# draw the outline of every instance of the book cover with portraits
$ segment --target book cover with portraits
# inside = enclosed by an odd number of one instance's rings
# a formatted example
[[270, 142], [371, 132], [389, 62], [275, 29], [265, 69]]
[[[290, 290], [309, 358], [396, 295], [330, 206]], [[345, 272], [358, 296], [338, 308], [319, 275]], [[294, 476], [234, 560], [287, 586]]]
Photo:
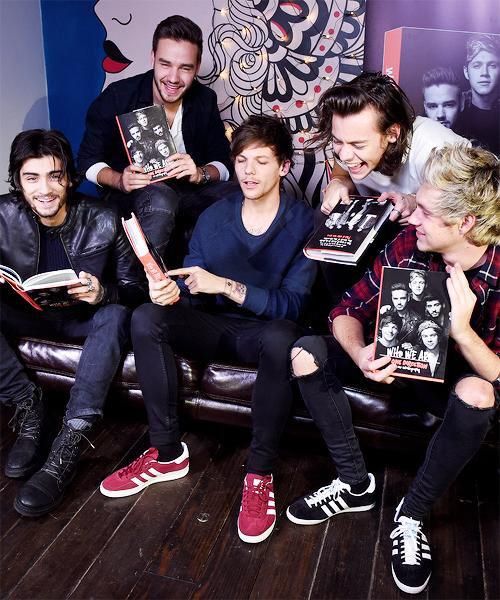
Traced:
[[390, 267], [384, 266], [382, 275], [375, 332], [375, 358], [390, 356], [392, 363], [398, 365], [394, 376], [422, 379], [438, 382], [444, 382], [449, 335], [451, 307], [446, 285], [447, 273], [415, 269]]

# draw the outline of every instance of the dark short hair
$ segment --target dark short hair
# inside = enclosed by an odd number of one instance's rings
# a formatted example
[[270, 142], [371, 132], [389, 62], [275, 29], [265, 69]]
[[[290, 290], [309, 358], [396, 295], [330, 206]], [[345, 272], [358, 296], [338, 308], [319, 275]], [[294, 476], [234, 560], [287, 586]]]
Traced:
[[75, 167], [72, 150], [69, 142], [63, 134], [56, 130], [33, 129], [19, 133], [13, 140], [10, 152], [8, 174], [8, 182], [10, 186], [10, 192], [22, 200], [23, 196], [20, 183], [20, 171], [25, 161], [49, 156], [59, 159], [61, 163], [62, 177], [66, 176], [74, 191], [79, 184], [79, 178]]
[[436, 67], [425, 72], [422, 77], [422, 87], [424, 91], [428, 87], [446, 84], [456, 86], [460, 92], [460, 84], [457, 76], [451, 67], [444, 67]]
[[429, 302], [434, 301], [438, 301], [442, 306], [444, 303], [443, 298], [437, 294], [433, 293], [430, 293], [425, 296], [424, 297], [422, 301], [425, 308], [426, 303]]
[[402, 320], [397, 313], [392, 312], [388, 312], [380, 317], [379, 324], [379, 331], [381, 331], [384, 326], [390, 323], [394, 323], [400, 332], [402, 325]]
[[128, 130], [130, 131], [133, 129], [138, 128], [142, 133], [142, 129], [139, 123], [137, 122], [131, 122], [128, 126]]
[[242, 153], [249, 145], [258, 143], [263, 146], [271, 148], [280, 164], [289, 160], [293, 165], [293, 156], [294, 152], [292, 136], [286, 126], [277, 116], [261, 115], [252, 115], [245, 120], [232, 134], [231, 148], [231, 158], [234, 160], [236, 156]]
[[391, 293], [398, 290], [405, 291], [408, 295], [410, 292], [410, 291], [406, 284], [405, 284], [401, 282], [397, 282], [392, 284], [390, 289]]
[[188, 18], [178, 15], [174, 15], [165, 19], [158, 24], [153, 35], [152, 46], [153, 52], [156, 52], [159, 40], [162, 39], [170, 39], [176, 41], [184, 41], [189, 42], [197, 46], [198, 50], [197, 59], [200, 64], [203, 48], [203, 36], [201, 28]]
[[318, 133], [314, 136], [313, 141], [325, 147], [330, 143], [332, 135], [332, 116], [337, 115], [344, 117], [360, 113], [364, 108], [371, 107], [378, 113], [378, 128], [381, 133], [385, 134], [392, 125], [398, 124], [400, 128], [400, 135], [395, 142], [388, 145], [376, 170], [385, 175], [391, 175], [399, 168], [411, 142], [412, 128], [415, 117], [415, 112], [407, 96], [391, 77], [379, 73], [364, 72], [349, 82], [334, 86], [322, 94], [317, 107], [318, 118], [317, 125]]

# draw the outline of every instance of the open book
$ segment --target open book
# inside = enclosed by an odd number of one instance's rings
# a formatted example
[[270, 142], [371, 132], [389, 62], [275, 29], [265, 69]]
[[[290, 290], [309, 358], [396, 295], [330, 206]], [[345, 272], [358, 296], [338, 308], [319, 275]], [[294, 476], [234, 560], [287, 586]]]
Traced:
[[168, 177], [168, 172], [171, 167], [169, 163], [169, 156], [177, 152], [174, 141], [169, 128], [163, 106], [153, 105], [148, 107], [137, 109], [131, 112], [115, 116], [130, 164], [143, 167], [145, 172], [151, 174], [153, 182], [162, 180]]
[[166, 274], [167, 269], [161, 257], [155, 248], [148, 239], [143, 230], [135, 214], [131, 212], [131, 217], [127, 219], [122, 218], [122, 222], [125, 232], [136, 255], [143, 265], [145, 270], [154, 281], [160, 281], [169, 278]]
[[[71, 299], [65, 292], [67, 291], [58, 289], [74, 285], [80, 283], [75, 271], [71, 269], [66, 269], [46, 272], [35, 275], [23, 281], [18, 273], [13, 269], [4, 265], [0, 265], [0, 274], [16, 293], [18, 294], [34, 308], [38, 310], [43, 310], [41, 305], [54, 306], [54, 304], [59, 305], [63, 302], [63, 298], [67, 299], [67, 304], [72, 303]], [[47, 290], [44, 292], [40, 292], [33, 295], [27, 293], [40, 290]], [[61, 298], [56, 300], [56, 295]]]
[[304, 248], [304, 254], [309, 258], [316, 260], [346, 264], [355, 265], [388, 217], [393, 207], [391, 201], [379, 202], [376, 198], [353, 195], [349, 204], [345, 203], [338, 204], [314, 232]]
[[450, 313], [451, 307], [446, 285], [447, 273], [392, 267], [383, 267], [375, 334], [375, 358], [391, 355], [391, 362], [397, 365], [395, 376], [443, 382], [444, 378], [450, 325]]

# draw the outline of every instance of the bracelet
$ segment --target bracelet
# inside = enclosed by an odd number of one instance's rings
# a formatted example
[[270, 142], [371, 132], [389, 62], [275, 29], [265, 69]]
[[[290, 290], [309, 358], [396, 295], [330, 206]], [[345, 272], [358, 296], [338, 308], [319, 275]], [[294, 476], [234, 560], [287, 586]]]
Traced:
[[211, 176], [206, 166], [203, 165], [199, 167], [201, 171], [202, 175], [202, 178], [199, 183], [203, 185], [209, 183], [211, 180]]

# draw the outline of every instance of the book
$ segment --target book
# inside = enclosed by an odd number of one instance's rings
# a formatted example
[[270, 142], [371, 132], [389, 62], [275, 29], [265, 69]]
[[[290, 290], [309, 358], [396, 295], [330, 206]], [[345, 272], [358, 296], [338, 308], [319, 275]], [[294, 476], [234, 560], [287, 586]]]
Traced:
[[393, 207], [389, 199], [380, 203], [377, 198], [352, 195], [350, 204], [342, 203], [337, 205], [314, 232], [304, 247], [304, 253], [309, 259], [352, 265], [356, 264], [388, 217]]
[[447, 273], [395, 267], [383, 267], [375, 331], [375, 358], [391, 355], [391, 363], [398, 365], [393, 376], [444, 382], [444, 377], [449, 336], [451, 307], [446, 285]]
[[166, 179], [170, 168], [169, 157], [177, 152], [169, 127], [163, 106], [153, 105], [148, 107], [137, 109], [131, 112], [116, 116], [117, 122], [126, 153], [130, 164], [143, 167], [145, 172], [151, 174], [153, 182], [160, 181]]
[[132, 213], [129, 219], [122, 218], [122, 224], [128, 239], [136, 255], [142, 264], [145, 270], [154, 281], [159, 281], [169, 279], [168, 275], [166, 274], [167, 270], [163, 260], [154, 246], [148, 239], [134, 213]]
[[[417, 114], [438, 121], [458, 134], [466, 138], [475, 140], [482, 146], [497, 154], [500, 150], [499, 136], [500, 108], [500, 101], [492, 102], [490, 108], [473, 106], [472, 87], [476, 88], [475, 93], [479, 96], [483, 95], [484, 85], [477, 78], [471, 77], [466, 64], [467, 47], [477, 47], [481, 42], [491, 48], [500, 47], [500, 34], [494, 33], [483, 34], [474, 32], [410, 27], [401, 27], [384, 32], [383, 72], [393, 78], [405, 92]], [[473, 59], [468, 69], [478, 69]], [[490, 52], [486, 51], [483, 56], [488, 56]], [[479, 60], [482, 54], [478, 51]]]
[[0, 265], [0, 274], [15, 292], [20, 296], [34, 308], [39, 311], [43, 310], [43, 306], [57, 307], [72, 304], [76, 301], [66, 294], [66, 290], [60, 288], [65, 288], [80, 283], [75, 271], [71, 269], [67, 269], [45, 272], [30, 277], [23, 281], [19, 274], [13, 269], [4, 265]]

